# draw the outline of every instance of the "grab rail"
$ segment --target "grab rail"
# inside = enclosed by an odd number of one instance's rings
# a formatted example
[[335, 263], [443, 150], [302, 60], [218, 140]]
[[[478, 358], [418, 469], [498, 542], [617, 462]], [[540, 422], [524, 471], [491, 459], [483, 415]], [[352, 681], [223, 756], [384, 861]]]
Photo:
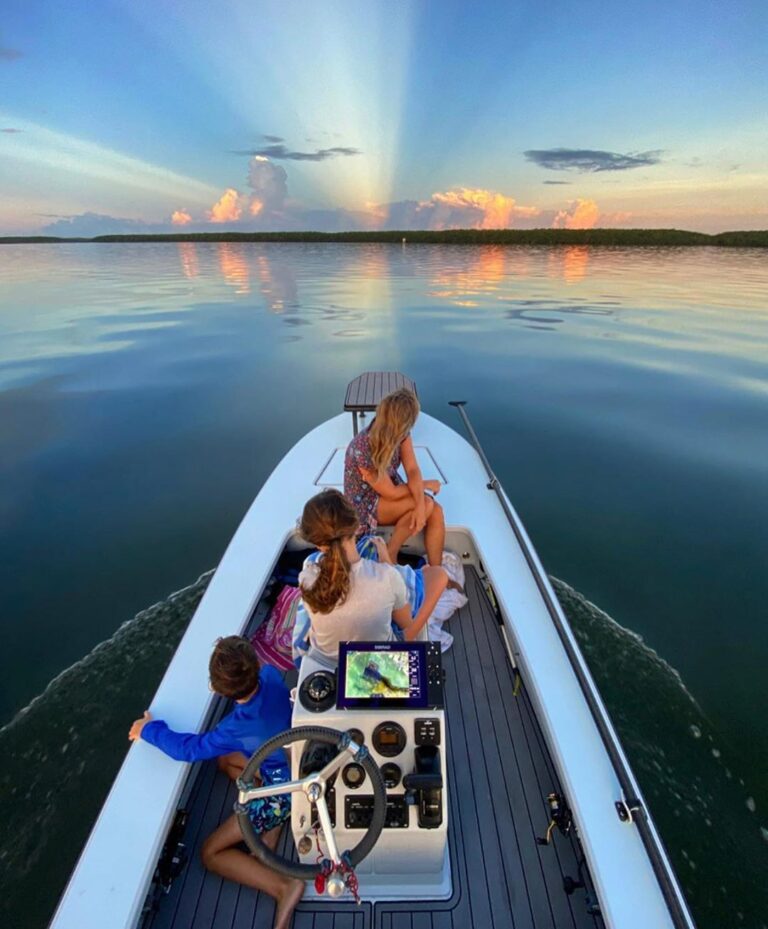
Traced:
[[516, 515], [510, 506], [465, 410], [466, 401], [450, 401], [449, 405], [457, 409], [489, 478], [487, 488], [495, 492], [519, 544], [575, 673], [613, 766], [623, 794], [623, 800], [616, 803], [617, 813], [621, 821], [635, 822], [676, 929], [695, 929], [695, 925], [664, 848], [663, 843], [640, 795], [639, 787], [625, 759], [617, 736], [582, 655], [575, 642], [559, 603], [552, 595], [548, 583], [543, 577], [538, 561]]

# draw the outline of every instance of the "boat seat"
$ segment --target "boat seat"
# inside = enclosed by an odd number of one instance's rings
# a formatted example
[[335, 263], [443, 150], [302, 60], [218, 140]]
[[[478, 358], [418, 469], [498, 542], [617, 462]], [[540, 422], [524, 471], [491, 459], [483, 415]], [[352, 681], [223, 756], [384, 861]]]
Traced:
[[417, 394], [415, 382], [400, 372], [365, 372], [349, 383], [344, 400], [344, 410], [352, 412], [354, 433], [358, 434], [358, 415], [375, 410], [381, 399], [391, 393], [402, 388], [406, 388]]

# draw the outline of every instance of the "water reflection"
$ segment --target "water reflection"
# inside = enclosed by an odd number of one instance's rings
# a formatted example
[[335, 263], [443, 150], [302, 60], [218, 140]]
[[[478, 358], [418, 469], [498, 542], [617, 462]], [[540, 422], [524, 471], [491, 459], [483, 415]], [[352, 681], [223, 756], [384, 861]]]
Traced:
[[494, 295], [499, 289], [507, 274], [506, 264], [508, 250], [501, 247], [489, 246], [478, 249], [472, 249], [466, 257], [470, 261], [465, 261], [457, 268], [449, 266], [438, 270], [431, 281], [433, 289], [427, 293], [430, 297], [447, 300], [456, 306], [467, 307], [478, 307], [483, 298]]
[[564, 248], [562, 252], [562, 274], [563, 278], [567, 284], [572, 284], [580, 281], [587, 275], [589, 256], [589, 248], [586, 246], [573, 246]]
[[465, 249], [455, 262], [441, 261], [431, 276], [431, 289], [427, 295], [460, 307], [477, 307], [491, 299], [506, 301], [517, 291], [521, 283], [534, 279], [536, 287], [546, 280], [554, 282], [562, 281], [569, 285], [577, 283], [589, 276], [590, 249], [585, 246], [557, 248], [505, 248], [498, 245]]
[[[66, 369], [66, 359], [135, 347], [158, 328], [150, 318], [207, 317], [210, 306], [238, 302], [280, 317], [295, 334], [309, 338], [311, 326], [322, 327], [324, 337], [363, 335], [388, 340], [408, 314], [408, 328], [424, 323], [450, 333], [482, 333], [495, 344], [510, 322], [525, 330], [571, 327], [581, 338], [642, 346], [648, 363], [680, 371], [679, 353], [695, 354], [693, 368], [719, 368], [732, 383], [740, 377], [756, 383], [760, 372], [726, 370], [726, 356], [757, 364], [765, 360], [761, 331], [765, 321], [765, 255], [757, 250], [677, 249], [619, 249], [479, 246], [365, 245], [182, 242], [171, 244], [80, 244], [9, 246], [0, 250], [0, 379], [7, 384]], [[596, 318], [620, 317], [621, 324], [604, 325]]]
[[178, 245], [180, 261], [183, 273], [186, 278], [191, 280], [198, 277], [199, 273], [199, 266], [195, 243], [191, 242], [180, 242]]
[[244, 246], [232, 243], [219, 243], [218, 248], [218, 254], [220, 269], [225, 281], [234, 288], [237, 294], [250, 294], [250, 274]]
[[256, 259], [256, 269], [260, 284], [260, 291], [265, 300], [267, 308], [271, 313], [280, 314], [287, 312], [296, 312], [300, 307], [297, 284], [291, 263], [277, 253], [268, 258], [266, 254], [259, 254]]

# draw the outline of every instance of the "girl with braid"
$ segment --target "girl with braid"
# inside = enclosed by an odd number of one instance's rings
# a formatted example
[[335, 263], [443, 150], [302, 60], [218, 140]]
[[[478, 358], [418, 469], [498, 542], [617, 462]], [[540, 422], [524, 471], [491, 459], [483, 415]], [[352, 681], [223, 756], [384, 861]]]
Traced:
[[355, 542], [359, 527], [357, 512], [340, 492], [329, 489], [318, 494], [305, 505], [299, 528], [301, 535], [320, 550], [305, 560], [299, 579], [303, 600], [311, 622], [309, 637], [310, 655], [326, 663], [337, 663], [339, 643], [349, 641], [389, 641], [395, 638], [414, 640], [424, 627], [448, 582], [447, 572], [441, 567], [428, 566], [418, 570], [389, 563], [389, 553], [383, 540], [375, 540], [380, 561], [362, 557]]

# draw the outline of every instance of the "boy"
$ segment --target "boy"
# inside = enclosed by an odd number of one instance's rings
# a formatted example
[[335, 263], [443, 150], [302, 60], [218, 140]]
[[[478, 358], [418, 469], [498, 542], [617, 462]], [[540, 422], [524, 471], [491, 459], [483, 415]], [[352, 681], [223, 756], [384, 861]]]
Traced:
[[[188, 762], [214, 758], [219, 758], [219, 767], [233, 779], [239, 776], [252, 753], [268, 739], [280, 732], [291, 728], [291, 710], [288, 691], [277, 670], [269, 666], [262, 668], [250, 642], [241, 636], [230, 636], [218, 640], [209, 663], [210, 687], [213, 692], [236, 701], [235, 709], [212, 730], [201, 734], [174, 732], [161, 720], [153, 720], [148, 711], [130, 727], [129, 740], [147, 740], [174, 759]], [[275, 929], [286, 929], [304, 890], [304, 882], [280, 875], [239, 849], [242, 836], [236, 817], [232, 815], [205, 840], [200, 854], [206, 868], [226, 878], [268, 893], [276, 900]], [[290, 817], [290, 795], [284, 794], [251, 801], [248, 812], [255, 829], [274, 850], [283, 823]], [[259, 770], [264, 784], [290, 781], [290, 773], [284, 752], [280, 749], [267, 758]]]

